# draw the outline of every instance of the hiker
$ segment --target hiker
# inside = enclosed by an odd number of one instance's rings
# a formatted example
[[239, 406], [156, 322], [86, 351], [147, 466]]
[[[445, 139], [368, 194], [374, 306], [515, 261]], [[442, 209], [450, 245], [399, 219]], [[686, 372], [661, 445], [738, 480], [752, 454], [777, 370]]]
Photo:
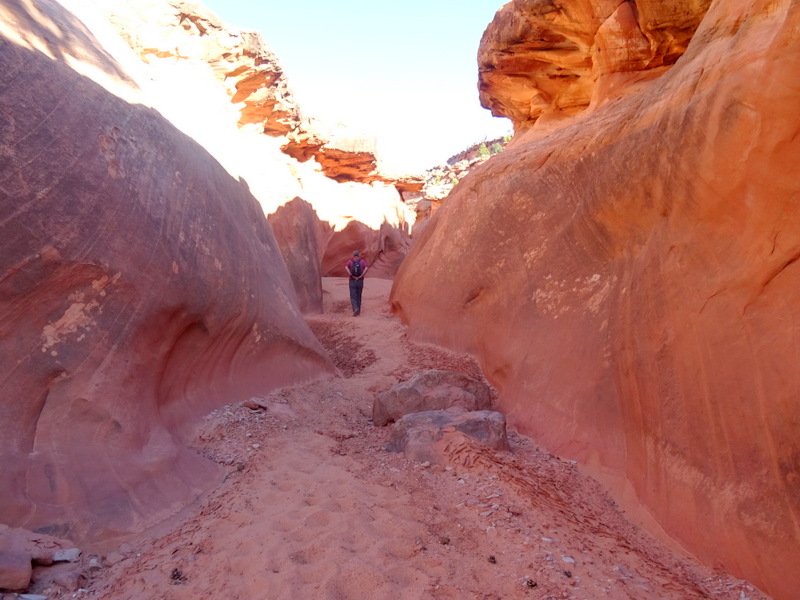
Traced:
[[361, 309], [361, 301], [364, 283], [363, 278], [369, 267], [364, 259], [360, 258], [360, 251], [353, 251], [353, 258], [346, 263], [345, 267], [349, 276], [349, 287], [351, 303], [353, 310], [353, 316], [359, 316]]

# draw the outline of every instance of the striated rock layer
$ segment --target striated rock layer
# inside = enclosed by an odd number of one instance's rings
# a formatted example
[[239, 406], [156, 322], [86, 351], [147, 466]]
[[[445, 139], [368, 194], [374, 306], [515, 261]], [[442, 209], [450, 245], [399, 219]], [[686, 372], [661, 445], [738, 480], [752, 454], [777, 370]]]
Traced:
[[[398, 273], [392, 295], [393, 310], [409, 323], [413, 335], [476, 354], [487, 377], [502, 392], [499, 404], [513, 425], [534, 436], [552, 450], [592, 465], [595, 471], [627, 478], [640, 502], [674, 538], [699, 557], [748, 578], [778, 599], [792, 600], [800, 589], [800, 379], [794, 358], [800, 351], [800, 229], [800, 182], [796, 174], [800, 157], [800, 5], [741, 0], [715, 3], [706, 14], [684, 56], [660, 78], [545, 135], [535, 129], [517, 137], [506, 150], [472, 171], [437, 212]], [[517, 2], [500, 13], [499, 27], [517, 5], [531, 8], [549, 3]], [[483, 39], [496, 40], [496, 20]]]
[[[153, 106], [181, 130], [202, 144], [233, 176], [244, 180], [268, 216], [298, 197], [312, 206], [310, 211], [287, 210], [281, 217], [282, 222], [292, 217], [305, 219], [295, 226], [329, 229], [332, 236], [320, 238], [321, 248], [306, 248], [305, 255], [327, 254], [326, 241], [338, 237], [349, 224], [359, 224], [364, 234], [334, 260], [343, 264], [356, 248], [376, 257], [380, 252], [381, 231], [388, 226], [409, 245], [408, 228], [414, 221], [414, 211], [405, 206], [401, 193], [413, 186], [422, 186], [416, 177], [390, 177], [380, 172], [373, 139], [355, 136], [345, 127], [330, 129], [316, 119], [302, 117], [279, 61], [259, 34], [227, 25], [202, 5], [184, 0], [128, 0], [123, 3], [98, 3], [91, 0], [59, 0], [89, 26], [90, 30], [139, 87], [134, 94], [127, 88], [120, 93], [130, 101]], [[303, 283], [295, 286], [305, 311], [319, 302], [312, 297], [302, 297], [310, 288]], [[284, 255], [297, 254], [297, 248], [281, 247]], [[289, 265], [293, 278], [299, 273]], [[317, 223], [304, 222], [310, 215]], [[92, 69], [82, 69], [94, 78]], [[279, 235], [279, 245], [288, 238]], [[392, 277], [394, 270], [383, 274]]]
[[328, 359], [301, 317], [286, 266], [262, 211], [245, 184], [232, 178], [202, 147], [149, 108], [124, 101], [70, 68], [77, 60], [121, 85], [132, 86], [121, 68], [75, 17], [53, 2], [25, 3], [7, 0], [0, 5], [0, 217], [0, 463], [0, 521], [92, 544], [136, 530], [177, 510], [216, 480], [218, 467], [185, 448], [181, 438], [195, 418], [214, 407], [291, 382], [334, 371]]
[[601, 104], [635, 83], [645, 81], [659, 75], [682, 55], [710, 4], [711, 0], [528, 0], [514, 0], [503, 7], [483, 36], [478, 54], [480, 100], [494, 115], [511, 118], [518, 130], [575, 115], [591, 105]]

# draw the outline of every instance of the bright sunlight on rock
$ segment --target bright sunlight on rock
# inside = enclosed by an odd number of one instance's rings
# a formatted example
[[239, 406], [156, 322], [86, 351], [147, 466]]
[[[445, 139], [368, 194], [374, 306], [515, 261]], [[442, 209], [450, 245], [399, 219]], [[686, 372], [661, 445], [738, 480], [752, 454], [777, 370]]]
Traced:
[[[796, 600], [800, 586], [800, 379], [795, 358], [800, 352], [800, 228], [800, 4], [754, 0], [515, 0], [480, 19], [464, 94], [514, 127], [457, 145], [448, 161], [416, 173], [390, 172], [381, 158], [382, 138], [345, 123], [329, 123], [302, 110], [287, 67], [304, 68], [295, 55], [284, 63], [264, 33], [229, 25], [202, 4], [181, 0], [0, 0], [0, 599], [291, 599]], [[422, 102], [448, 119], [426, 74], [458, 71], [447, 37], [467, 30], [470, 2], [435, 23], [431, 3], [374, 3], [368, 12], [354, 2], [264, 3], [228, 0], [256, 16], [296, 7], [293, 18], [273, 21], [303, 41], [307, 58], [337, 65], [330, 71], [380, 80], [343, 52], [353, 45], [392, 68], [384, 44], [403, 44], [420, 77], [395, 80], [386, 117], [406, 124], [396, 106]], [[418, 148], [442, 142], [420, 127]], [[316, 19], [333, 34], [309, 33]], [[421, 49], [441, 35], [438, 53]], [[350, 98], [334, 86], [324, 97]]]

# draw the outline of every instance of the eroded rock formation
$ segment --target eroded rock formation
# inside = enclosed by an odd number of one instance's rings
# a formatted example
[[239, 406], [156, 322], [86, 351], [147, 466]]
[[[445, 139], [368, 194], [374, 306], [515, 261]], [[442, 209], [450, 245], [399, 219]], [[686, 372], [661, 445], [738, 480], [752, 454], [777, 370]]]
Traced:
[[545, 122], [575, 115], [593, 104], [600, 104], [636, 83], [659, 75], [682, 55], [712, 0], [634, 0], [630, 1], [606, 0], [514, 0], [499, 10], [492, 24], [485, 32], [478, 52], [480, 101], [496, 115], [510, 118], [519, 131], [529, 128], [540, 119]]
[[[360, 222], [371, 235], [355, 241], [362, 250], [374, 243], [379, 229], [385, 225], [396, 229], [401, 236], [414, 221], [414, 211], [404, 206], [402, 193], [411, 186], [422, 186], [421, 178], [389, 176], [381, 172], [373, 140], [341, 127], [332, 129], [315, 119], [303, 116], [292, 94], [280, 62], [257, 33], [239, 30], [224, 23], [204, 6], [182, 0], [133, 0], [123, 3], [97, 3], [90, 0], [63, 0], [64, 4], [90, 26], [92, 32], [140, 87], [138, 93], [124, 93], [125, 98], [155, 107], [175, 125], [205, 146], [234, 176], [244, 179], [267, 215], [297, 197], [309, 203], [323, 227], [329, 226], [336, 234], [351, 222]], [[348, 252], [338, 258], [347, 260]]]
[[333, 372], [331, 363], [301, 317], [286, 266], [259, 204], [242, 181], [237, 181], [202, 147], [150, 108], [127, 102], [71, 68], [79, 64], [134, 94], [137, 86], [79, 20], [55, 2], [26, 3], [7, 0], [0, 7], [3, 24], [0, 31], [0, 254], [3, 262], [0, 297], [0, 521], [78, 540], [99, 541], [140, 528], [179, 509], [217, 479], [217, 467], [184, 447], [182, 437], [195, 418], [214, 407], [295, 381]]
[[296, 198], [290, 202], [280, 207], [267, 218], [273, 231], [290, 274], [301, 311], [305, 314], [318, 314], [323, 312], [322, 297], [322, 285], [320, 268], [323, 251], [333, 231], [331, 227], [319, 220], [312, 206], [300, 198]]
[[[514, 426], [530, 434], [553, 451], [580, 460], [599, 473], [627, 479], [641, 503], [668, 532], [699, 557], [750, 579], [778, 599], [790, 600], [800, 588], [800, 447], [798, 428], [800, 382], [793, 358], [798, 351], [800, 291], [797, 164], [800, 157], [800, 92], [796, 84], [800, 69], [800, 8], [795, 4], [741, 0], [712, 4], [679, 61], [675, 50], [686, 45], [683, 9], [693, 7], [696, 21], [708, 3], [514, 2], [501, 11], [485, 35], [480, 55], [485, 99], [503, 114], [513, 116], [520, 131], [549, 110], [568, 114], [589, 104], [600, 80], [597, 32], [621, 28], [609, 19], [615, 11], [636, 9], [625, 36], [616, 36], [620, 66], [675, 64], [657, 79], [618, 91], [618, 99], [566, 122], [546, 136], [536, 129], [520, 134], [506, 150], [472, 171], [437, 212], [400, 270], [391, 296], [394, 309], [410, 326], [412, 335], [476, 354], [489, 381], [500, 389], [499, 405]], [[551, 89], [551, 74], [572, 83]], [[626, 39], [638, 36], [644, 41], [629, 47]], [[639, 47], [643, 57], [626, 59]]]

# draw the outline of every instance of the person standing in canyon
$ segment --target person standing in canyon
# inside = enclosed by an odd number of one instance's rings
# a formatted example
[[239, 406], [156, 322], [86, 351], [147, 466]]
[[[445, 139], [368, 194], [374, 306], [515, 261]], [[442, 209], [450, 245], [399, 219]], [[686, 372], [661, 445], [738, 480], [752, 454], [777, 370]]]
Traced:
[[359, 316], [361, 311], [361, 302], [364, 282], [363, 279], [366, 272], [369, 268], [365, 260], [361, 258], [359, 251], [353, 251], [353, 258], [346, 263], [345, 267], [349, 276], [349, 288], [351, 304], [353, 309], [353, 316]]

